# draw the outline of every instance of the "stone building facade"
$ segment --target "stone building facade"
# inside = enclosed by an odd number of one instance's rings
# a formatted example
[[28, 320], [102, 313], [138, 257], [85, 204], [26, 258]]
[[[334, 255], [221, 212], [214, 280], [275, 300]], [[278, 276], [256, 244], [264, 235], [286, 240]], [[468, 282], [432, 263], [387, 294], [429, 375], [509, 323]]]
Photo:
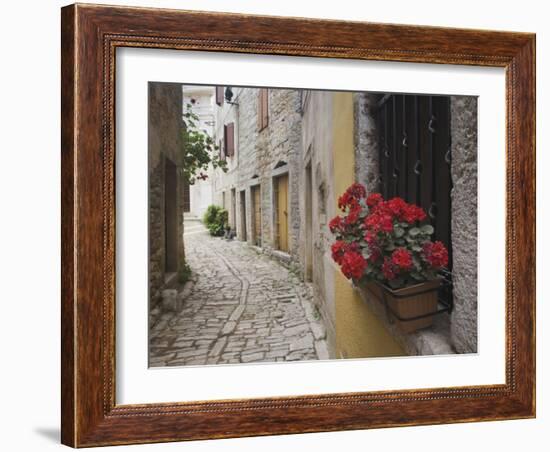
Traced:
[[451, 96], [450, 108], [451, 114], [451, 135], [452, 150], [451, 175], [453, 183], [452, 196], [452, 215], [451, 231], [453, 247], [453, 273], [454, 307], [451, 317], [451, 333], [453, 346], [459, 353], [471, 353], [477, 351], [478, 301], [478, 202], [478, 148], [477, 97], [469, 96]]
[[301, 125], [300, 104], [301, 92], [296, 90], [248, 88], [230, 88], [233, 95], [229, 102], [225, 97], [226, 89], [221, 87], [224, 96], [218, 95], [215, 111], [216, 121], [215, 137], [229, 168], [226, 174], [218, 170], [213, 179], [214, 201], [228, 210], [230, 225], [239, 239], [258, 246], [290, 262], [298, 262], [300, 222], [299, 195], [299, 157], [301, 146]]
[[177, 282], [178, 272], [184, 262], [183, 231], [183, 184], [181, 174], [181, 155], [183, 119], [182, 114], [182, 88], [180, 84], [150, 82], [148, 86], [149, 102], [148, 131], [148, 149], [149, 241], [149, 292], [150, 308], [155, 307], [161, 298], [162, 289], [174, 286]]
[[333, 355], [340, 357], [351, 357], [456, 353], [475, 353], [477, 349], [477, 101], [475, 97], [450, 96], [450, 169], [452, 181], [451, 200], [451, 241], [453, 296], [453, 310], [451, 315], [436, 316], [433, 327], [410, 334], [401, 333], [378, 301], [363, 288], [354, 286], [343, 277], [331, 257], [330, 247], [332, 237], [326, 222], [339, 213], [336, 200], [353, 181], [362, 183], [369, 193], [381, 191], [380, 166], [380, 121], [377, 110], [382, 94], [305, 91], [303, 97], [303, 135], [301, 192], [302, 232], [301, 264], [306, 269], [313, 267], [312, 279], [318, 305], [326, 324], [329, 342]]
[[[452, 314], [438, 316], [433, 327], [410, 334], [401, 334], [378, 302], [361, 287], [356, 287], [344, 277], [332, 259], [330, 247], [334, 239], [328, 227], [329, 220], [339, 214], [337, 199], [354, 181], [364, 184], [369, 192], [380, 191], [380, 124], [376, 112], [382, 94], [277, 89], [230, 88], [229, 102], [225, 98], [226, 88], [219, 91], [215, 108], [216, 136], [228, 161], [228, 173], [216, 172], [213, 179], [214, 201], [228, 210], [230, 223], [238, 239], [259, 247], [292, 265], [311, 286], [317, 308], [325, 323], [330, 356], [343, 358], [452, 353], [475, 353], [477, 349], [477, 106], [475, 97], [450, 97], [451, 172], [452, 182], [451, 225], [453, 266], [454, 308]], [[282, 243], [280, 227], [282, 214], [287, 216], [288, 243]], [[281, 182], [286, 176], [286, 197], [280, 197]], [[280, 209], [281, 198], [287, 205], [286, 213]]]

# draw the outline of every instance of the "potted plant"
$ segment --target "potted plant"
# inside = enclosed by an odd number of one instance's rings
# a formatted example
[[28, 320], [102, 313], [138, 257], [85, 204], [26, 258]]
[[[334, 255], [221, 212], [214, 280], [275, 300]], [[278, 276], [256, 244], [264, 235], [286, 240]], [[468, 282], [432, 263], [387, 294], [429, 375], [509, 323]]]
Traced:
[[399, 196], [385, 201], [379, 193], [367, 195], [364, 185], [356, 183], [349, 187], [339, 199], [337, 203], [343, 214], [332, 219], [329, 225], [331, 232], [336, 236], [332, 248], [332, 257], [346, 277], [353, 280], [357, 284], [365, 284], [367, 289], [380, 299], [385, 301], [398, 320], [397, 324], [403, 332], [411, 332], [431, 325], [433, 316], [428, 316], [412, 320], [405, 320], [433, 313], [437, 310], [437, 290], [442, 283], [437, 271], [448, 265], [448, 251], [442, 242], [430, 240], [435, 230], [428, 222], [426, 212], [418, 206], [406, 202]]

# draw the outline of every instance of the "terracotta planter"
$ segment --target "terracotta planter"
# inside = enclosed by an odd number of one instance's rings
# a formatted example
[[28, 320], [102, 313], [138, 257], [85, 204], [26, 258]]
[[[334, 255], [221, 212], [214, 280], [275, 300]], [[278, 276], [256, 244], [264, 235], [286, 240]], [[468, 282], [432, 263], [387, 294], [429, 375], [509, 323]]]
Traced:
[[440, 287], [441, 283], [441, 279], [436, 279], [398, 289], [391, 289], [390, 287], [377, 283], [369, 283], [366, 288], [377, 298], [381, 301], [387, 303], [389, 310], [389, 314], [393, 319], [400, 330], [405, 333], [410, 333], [423, 328], [431, 326], [433, 321], [433, 316], [429, 316], [414, 320], [405, 320], [412, 318], [436, 312], [438, 307], [438, 292], [436, 289]]

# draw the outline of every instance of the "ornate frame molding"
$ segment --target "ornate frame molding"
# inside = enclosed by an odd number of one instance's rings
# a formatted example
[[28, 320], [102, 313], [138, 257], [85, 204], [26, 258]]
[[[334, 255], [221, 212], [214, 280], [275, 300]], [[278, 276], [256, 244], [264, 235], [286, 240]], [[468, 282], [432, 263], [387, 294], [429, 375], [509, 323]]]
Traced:
[[[273, 17], [75, 4], [62, 9], [62, 443], [75, 447], [337, 430], [534, 417], [535, 413], [535, 36], [531, 34]], [[116, 48], [135, 47], [270, 54], [504, 67], [506, 71], [507, 139], [506, 156], [506, 384], [498, 385], [235, 400], [119, 406], [115, 404], [115, 133], [115, 107], [114, 103]]]

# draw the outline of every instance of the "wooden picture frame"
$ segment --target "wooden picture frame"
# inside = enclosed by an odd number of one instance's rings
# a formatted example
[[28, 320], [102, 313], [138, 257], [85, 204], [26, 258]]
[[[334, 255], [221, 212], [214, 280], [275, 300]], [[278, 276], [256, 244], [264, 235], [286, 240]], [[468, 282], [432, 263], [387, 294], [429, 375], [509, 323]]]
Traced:
[[[62, 8], [62, 373], [62, 443], [75, 447], [187, 440], [492, 420], [535, 417], [535, 34], [350, 22], [75, 4]], [[506, 71], [506, 384], [498, 385], [334, 394], [309, 396], [135, 405], [115, 405], [115, 124], [115, 51], [119, 46], [373, 60], [503, 67]]]

